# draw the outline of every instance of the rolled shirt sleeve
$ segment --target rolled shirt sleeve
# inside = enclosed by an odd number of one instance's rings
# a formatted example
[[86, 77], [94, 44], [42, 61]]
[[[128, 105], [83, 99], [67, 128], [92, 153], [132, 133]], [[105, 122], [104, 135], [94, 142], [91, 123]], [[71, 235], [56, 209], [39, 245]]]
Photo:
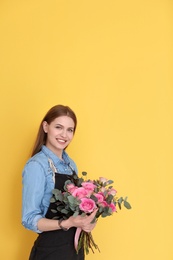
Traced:
[[39, 162], [32, 160], [27, 163], [23, 171], [22, 176], [23, 189], [22, 192], [22, 223], [25, 227], [26, 228], [34, 231], [38, 233], [42, 233], [41, 232], [37, 227], [37, 221], [45, 216], [45, 208], [43, 205], [43, 199], [45, 190], [46, 178], [43, 167]]

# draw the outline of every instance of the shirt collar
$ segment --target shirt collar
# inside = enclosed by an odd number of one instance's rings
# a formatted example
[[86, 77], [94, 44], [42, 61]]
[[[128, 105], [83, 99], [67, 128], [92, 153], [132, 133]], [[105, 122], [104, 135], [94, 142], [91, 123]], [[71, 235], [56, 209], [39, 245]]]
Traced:
[[67, 164], [71, 163], [70, 162], [70, 160], [68, 154], [63, 150], [62, 156], [63, 160], [62, 160], [56, 155], [47, 147], [44, 145], [43, 145], [41, 149], [41, 150], [48, 158], [52, 159], [55, 165], [56, 165], [63, 162], [63, 161]]

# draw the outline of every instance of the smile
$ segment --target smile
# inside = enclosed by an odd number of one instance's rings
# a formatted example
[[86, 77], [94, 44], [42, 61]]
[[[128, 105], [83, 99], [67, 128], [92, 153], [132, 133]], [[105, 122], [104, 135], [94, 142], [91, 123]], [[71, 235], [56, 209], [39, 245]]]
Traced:
[[57, 141], [61, 143], [65, 143], [66, 141], [62, 139], [57, 139]]

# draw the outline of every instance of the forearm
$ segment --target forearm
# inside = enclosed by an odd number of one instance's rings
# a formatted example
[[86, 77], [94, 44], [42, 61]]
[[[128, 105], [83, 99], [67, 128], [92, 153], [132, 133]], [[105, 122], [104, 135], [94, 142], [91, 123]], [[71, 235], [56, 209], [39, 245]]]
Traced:
[[62, 229], [62, 227], [66, 228], [68, 229], [72, 227], [72, 225], [70, 219], [64, 220], [62, 221], [61, 226], [60, 228], [59, 222], [58, 220], [43, 218], [42, 218], [38, 221], [37, 226], [37, 228], [42, 232], [48, 231], [52, 231]]
[[90, 232], [95, 226], [95, 224], [91, 224], [82, 217], [78, 217], [74, 218], [75, 217], [70, 217], [69, 219], [65, 220], [62, 221], [60, 225], [58, 220], [57, 220], [42, 218], [38, 221], [37, 226], [38, 230], [42, 232], [58, 230], [62, 229], [62, 227], [66, 229], [68, 229], [72, 227], [79, 227], [84, 230], [88, 232]]
[[96, 209], [90, 216], [81, 217], [80, 215], [76, 217], [71, 216], [71, 217], [61, 222], [61, 227], [58, 220], [42, 218], [38, 221], [37, 226], [37, 227], [41, 232], [46, 231], [51, 231], [55, 230], [62, 229], [62, 227], [68, 229], [72, 227], [79, 227], [87, 232], [89, 232], [95, 227], [96, 223], [91, 224], [92, 221], [97, 211]]

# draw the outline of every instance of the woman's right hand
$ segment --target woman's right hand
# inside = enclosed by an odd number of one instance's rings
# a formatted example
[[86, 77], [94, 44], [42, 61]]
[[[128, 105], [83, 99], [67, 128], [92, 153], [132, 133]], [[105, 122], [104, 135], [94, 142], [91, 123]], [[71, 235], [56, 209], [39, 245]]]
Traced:
[[94, 219], [98, 210], [99, 209], [95, 209], [88, 217], [88, 215], [84, 216], [81, 216], [79, 215], [75, 217], [71, 216], [69, 219], [65, 220], [62, 222], [62, 226], [68, 228], [75, 227], [79, 228], [78, 227], [87, 232], [91, 232], [94, 228], [96, 224], [96, 222], [92, 223], [91, 223]]

